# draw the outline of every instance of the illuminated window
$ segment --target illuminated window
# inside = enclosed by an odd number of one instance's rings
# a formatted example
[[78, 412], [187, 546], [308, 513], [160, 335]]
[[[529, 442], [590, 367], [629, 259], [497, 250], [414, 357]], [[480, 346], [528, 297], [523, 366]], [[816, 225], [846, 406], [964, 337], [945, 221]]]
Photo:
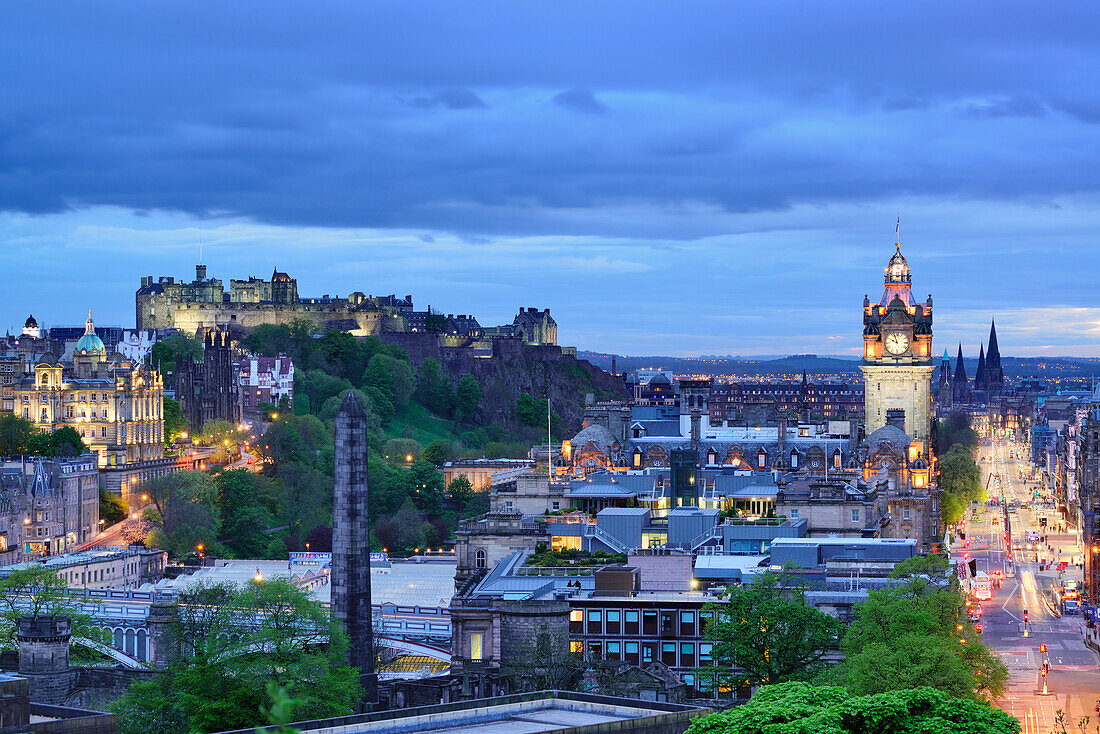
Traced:
[[570, 653], [583, 653], [584, 649], [584, 645], [583, 641], [575, 640], [570, 640]]
[[575, 609], [570, 611], [570, 622], [579, 622], [583, 621], [583, 611], [579, 609]]
[[470, 639], [470, 659], [473, 661], [481, 661], [483, 654], [483, 637], [482, 633], [472, 633]]

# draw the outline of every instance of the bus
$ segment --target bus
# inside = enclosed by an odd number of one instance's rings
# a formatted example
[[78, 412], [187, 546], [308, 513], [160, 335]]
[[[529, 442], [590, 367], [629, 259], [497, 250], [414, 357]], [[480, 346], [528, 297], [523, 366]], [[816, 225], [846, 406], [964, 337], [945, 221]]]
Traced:
[[978, 571], [973, 578], [971, 587], [974, 598], [979, 601], [984, 601], [992, 598], [992, 583], [990, 577], [983, 571]]

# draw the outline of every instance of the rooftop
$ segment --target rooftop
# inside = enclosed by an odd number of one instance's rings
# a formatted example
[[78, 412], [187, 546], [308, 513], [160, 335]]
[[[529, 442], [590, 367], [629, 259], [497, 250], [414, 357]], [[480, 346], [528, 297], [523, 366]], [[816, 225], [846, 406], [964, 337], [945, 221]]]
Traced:
[[[294, 723], [299, 731], [320, 734], [407, 734], [435, 732], [466, 734], [539, 734], [546, 731], [561, 734], [578, 734], [583, 731], [646, 731], [658, 724], [671, 724], [671, 720], [683, 720], [678, 730], [686, 729], [691, 719], [711, 711], [691, 706], [560, 691], [539, 691], [531, 693], [433, 706], [405, 709]], [[252, 734], [253, 730], [249, 729], [225, 734]]]

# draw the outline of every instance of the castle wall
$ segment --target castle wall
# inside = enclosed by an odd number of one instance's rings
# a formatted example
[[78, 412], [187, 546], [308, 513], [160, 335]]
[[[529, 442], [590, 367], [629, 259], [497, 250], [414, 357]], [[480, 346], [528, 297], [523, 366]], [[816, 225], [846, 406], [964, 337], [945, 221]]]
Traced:
[[176, 328], [192, 335], [201, 328], [233, 326], [250, 329], [264, 324], [290, 325], [299, 320], [306, 320], [321, 328], [327, 321], [344, 320], [354, 321], [357, 328], [350, 333], [358, 336], [379, 335], [385, 330], [404, 331], [404, 321], [381, 310], [355, 310], [344, 301], [333, 303], [309, 303], [287, 304], [235, 302], [210, 303], [206, 302], [179, 302], [166, 293], [136, 295], [136, 320], [138, 329]]

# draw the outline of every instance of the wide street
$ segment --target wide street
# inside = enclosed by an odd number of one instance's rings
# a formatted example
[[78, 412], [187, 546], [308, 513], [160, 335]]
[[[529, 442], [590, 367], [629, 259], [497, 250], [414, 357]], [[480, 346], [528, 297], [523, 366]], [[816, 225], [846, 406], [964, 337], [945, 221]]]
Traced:
[[[1054, 732], [1057, 712], [1066, 712], [1067, 731], [1082, 731], [1076, 723], [1085, 716], [1090, 716], [1089, 732], [1095, 729], [1098, 718], [1095, 708], [1100, 692], [1100, 659], [1084, 642], [1082, 615], [1062, 615], [1051, 590], [1062, 585], [1061, 574], [1051, 566], [1062, 561], [1069, 563], [1064, 578], [1080, 580], [1078, 537], [1066, 532], [1055, 509], [1037, 496], [1049, 497], [1049, 492], [1029, 478], [1028, 447], [1004, 438], [983, 442], [979, 449], [982, 482], [987, 486], [990, 500], [1001, 499], [1002, 503], [970, 511], [963, 523], [967, 541], [954, 543], [952, 557], [965, 561], [976, 560], [977, 569], [993, 576], [1000, 571], [1004, 586], [994, 589], [991, 600], [982, 602], [983, 636], [1009, 668], [1010, 678], [1007, 694], [995, 704], [1020, 719], [1023, 734]], [[1047, 646], [1048, 674], [1046, 678], [1047, 694], [1043, 694], [1041, 643]], [[1026, 534], [1030, 529], [1047, 539], [1029, 552]], [[1006, 512], [1010, 503], [1021, 504]], [[1043, 517], [1047, 518], [1046, 528], [1040, 523]]]

